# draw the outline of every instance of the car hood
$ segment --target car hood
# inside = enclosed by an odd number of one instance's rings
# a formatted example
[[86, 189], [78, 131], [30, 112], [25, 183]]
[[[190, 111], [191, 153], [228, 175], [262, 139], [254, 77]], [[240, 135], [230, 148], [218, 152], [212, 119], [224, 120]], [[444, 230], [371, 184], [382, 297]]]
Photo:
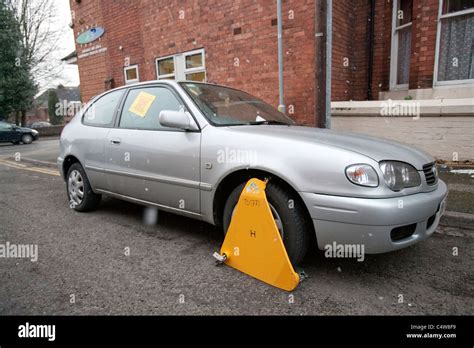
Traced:
[[385, 160], [392, 160], [405, 162], [411, 164], [418, 170], [422, 170], [423, 165], [434, 161], [433, 157], [425, 152], [412, 146], [385, 139], [365, 135], [341, 132], [318, 128], [298, 126], [256, 125], [244, 126], [231, 127], [234, 131], [246, 133], [250, 135], [260, 135], [267, 136], [289, 140], [300, 141], [335, 147], [358, 153], [371, 158], [378, 162]]
[[31, 132], [33, 129], [32, 128], [24, 127], [19, 127], [18, 130], [24, 132]]

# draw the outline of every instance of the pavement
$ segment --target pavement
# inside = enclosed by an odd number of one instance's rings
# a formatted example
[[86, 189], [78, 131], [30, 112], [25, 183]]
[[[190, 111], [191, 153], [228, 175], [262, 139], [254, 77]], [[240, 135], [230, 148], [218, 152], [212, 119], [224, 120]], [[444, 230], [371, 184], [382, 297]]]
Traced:
[[[309, 277], [291, 294], [274, 288], [226, 266], [215, 266], [212, 254], [219, 249], [224, 237], [212, 225], [159, 211], [157, 223], [151, 226], [144, 223], [144, 207], [110, 198], [104, 198], [98, 210], [90, 213], [79, 213], [69, 208], [64, 183], [54, 168], [38, 161], [55, 163], [58, 139], [46, 139], [27, 145], [0, 145], [0, 243], [38, 244], [38, 260], [0, 257], [0, 315], [97, 314], [178, 314], [210, 315], [214, 314], [351, 315], [418, 315], [472, 314], [474, 309], [473, 248], [474, 226], [441, 225], [430, 238], [409, 248], [381, 255], [366, 255], [365, 260], [325, 258], [324, 253], [313, 249], [301, 267]], [[472, 175], [448, 172], [444, 173], [455, 184], [471, 187]], [[472, 208], [456, 202], [448, 205], [448, 209], [457, 207], [469, 216]], [[23, 160], [18, 162], [8, 159], [19, 152]], [[468, 191], [465, 186], [457, 186], [462, 194]]]

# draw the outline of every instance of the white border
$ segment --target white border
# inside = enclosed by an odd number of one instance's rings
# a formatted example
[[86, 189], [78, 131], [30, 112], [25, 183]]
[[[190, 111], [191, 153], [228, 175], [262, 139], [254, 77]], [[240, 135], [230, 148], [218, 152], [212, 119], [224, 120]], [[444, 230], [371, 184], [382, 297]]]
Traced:
[[[409, 90], [409, 83], [405, 84], [397, 84], [397, 78], [398, 70], [397, 72], [398, 62], [398, 31], [407, 27], [411, 27], [413, 22], [413, 17], [411, 22], [402, 25], [398, 27], [396, 26], [397, 22], [399, 2], [400, 0], [393, 0], [392, 17], [391, 43], [391, 51], [390, 74], [390, 91]], [[411, 46], [410, 49], [410, 57], [409, 68], [411, 71]], [[413, 39], [413, 30], [411, 33], [411, 43]]]
[[[170, 55], [168, 56], [157, 58], [155, 59], [156, 71], [157, 80], [166, 79], [167, 79], [172, 76], [174, 76], [173, 80], [177, 79], [176, 78], [176, 58], [174, 55]], [[173, 59], [174, 72], [169, 74], [160, 75], [159, 72], [159, 64], [158, 66], [159, 61], [166, 60], [170, 58], [174, 58]]]
[[[130, 65], [126, 67], [124, 67], [124, 77], [125, 85], [127, 85], [135, 83], [140, 82], [140, 78], [139, 73], [138, 64], [134, 64], [136, 65]], [[137, 79], [128, 80], [127, 77], [127, 71], [132, 69], [136, 69], [137, 75]]]
[[[174, 80], [181, 81], [186, 80], [186, 74], [204, 72], [205, 76], [204, 83], [207, 79], [207, 74], [205, 64], [205, 52], [204, 48], [195, 50], [179, 53], [178, 54], [161, 57], [155, 59], [155, 65], [157, 80], [172, 77], [174, 77]], [[158, 61], [173, 58], [174, 66], [174, 73], [170, 74], [163, 75], [159, 75]], [[194, 54], [201, 54], [202, 58], [202, 67], [192, 68], [186, 69], [186, 57]]]
[[442, 19], [454, 17], [474, 13], [474, 8], [462, 11], [455, 12], [443, 15], [442, 11], [443, 7], [443, 0], [439, 0], [439, 5], [437, 25], [437, 33], [435, 53], [435, 59], [433, 79], [433, 87], [447, 86], [460, 85], [474, 85], [474, 79], [456, 80], [442, 81], [438, 81], [439, 55], [440, 46], [441, 24]]

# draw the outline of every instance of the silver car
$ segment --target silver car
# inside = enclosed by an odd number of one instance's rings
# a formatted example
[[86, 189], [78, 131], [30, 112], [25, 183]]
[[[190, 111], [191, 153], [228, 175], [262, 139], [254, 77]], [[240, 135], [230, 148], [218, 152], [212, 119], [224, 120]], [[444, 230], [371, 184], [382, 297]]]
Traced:
[[335, 243], [342, 245], [363, 245], [366, 253], [382, 253], [406, 247], [429, 237], [434, 231], [444, 210], [447, 187], [438, 177], [434, 160], [431, 156], [415, 148], [383, 139], [300, 126], [261, 100], [239, 90], [216, 85], [193, 82], [153, 81], [114, 89], [94, 98], [64, 129], [61, 136], [58, 166], [65, 180], [70, 207], [78, 211], [88, 211], [98, 207], [102, 194], [205, 221], [227, 230], [235, 207], [245, 183], [251, 178], [269, 179], [266, 195], [291, 261], [296, 264], [302, 260], [314, 239], [321, 250]]

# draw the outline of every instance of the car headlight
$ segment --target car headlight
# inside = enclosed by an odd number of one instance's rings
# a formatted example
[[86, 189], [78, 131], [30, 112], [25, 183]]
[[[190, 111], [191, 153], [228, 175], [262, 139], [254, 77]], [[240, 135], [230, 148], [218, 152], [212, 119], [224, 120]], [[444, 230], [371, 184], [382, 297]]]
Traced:
[[377, 187], [379, 183], [378, 175], [373, 167], [367, 164], [353, 164], [355, 165], [348, 166], [345, 171], [348, 179], [353, 183], [357, 185], [365, 186], [370, 187]]
[[39, 132], [33, 129], [32, 132], [33, 135], [38, 135], [39, 133]]
[[421, 179], [419, 174], [417, 170], [412, 166], [408, 164], [403, 162], [391, 161], [384, 161], [380, 163], [380, 168], [383, 174], [385, 182], [390, 189], [394, 191], [399, 191], [405, 188], [413, 187], [421, 185]]

